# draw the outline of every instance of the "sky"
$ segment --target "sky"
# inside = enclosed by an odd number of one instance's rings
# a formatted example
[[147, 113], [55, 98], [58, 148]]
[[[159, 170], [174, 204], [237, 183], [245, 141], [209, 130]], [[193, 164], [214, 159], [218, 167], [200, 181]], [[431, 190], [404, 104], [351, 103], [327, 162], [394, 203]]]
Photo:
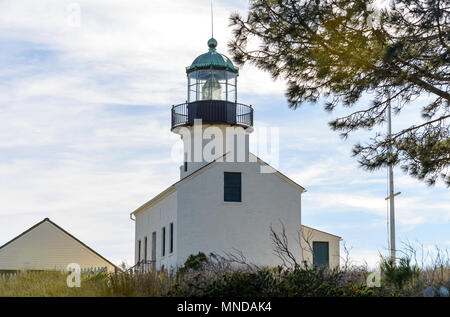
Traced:
[[[114, 263], [133, 264], [134, 224], [129, 217], [131, 212], [179, 179], [179, 161], [173, 158], [172, 149], [180, 141], [178, 136], [170, 132], [170, 106], [186, 101], [186, 81], [185, 68], [199, 55], [207, 51], [207, 40], [211, 37], [210, 0], [127, 0], [66, 1], [62, 0], [0, 0], [0, 246], [41, 220], [48, 217]], [[328, 128], [328, 121], [347, 112], [340, 110], [330, 114], [322, 110], [323, 100], [314, 105], [306, 104], [296, 110], [289, 109], [284, 96], [285, 84], [282, 80], [273, 81], [269, 75], [247, 64], [241, 68], [238, 83], [238, 102], [254, 105], [255, 127], [279, 128], [279, 170], [307, 189], [302, 199], [302, 223], [341, 236], [349, 249], [352, 263], [376, 265], [380, 254], [387, 255], [387, 171], [365, 172], [351, 156], [352, 145], [373, 136], [374, 131], [359, 131], [344, 140]], [[426, 250], [449, 248], [450, 194], [442, 182], [430, 187], [395, 168], [395, 191], [402, 192], [396, 199], [397, 244], [418, 243]], [[228, 16], [233, 12], [247, 13], [247, 1], [216, 1], [214, 11], [214, 36], [218, 42], [218, 51], [228, 56], [226, 43], [231, 39]], [[408, 112], [393, 117], [393, 132], [419, 120], [420, 108], [428, 98], [422, 96], [408, 106]], [[362, 107], [370, 103], [370, 96], [364, 96], [357, 106]]]

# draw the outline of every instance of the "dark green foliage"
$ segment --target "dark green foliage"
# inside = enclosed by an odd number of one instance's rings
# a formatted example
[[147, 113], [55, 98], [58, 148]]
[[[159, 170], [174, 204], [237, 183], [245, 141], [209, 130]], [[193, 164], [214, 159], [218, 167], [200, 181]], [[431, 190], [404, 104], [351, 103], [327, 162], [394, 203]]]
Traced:
[[190, 270], [197, 271], [201, 269], [208, 261], [208, 260], [207, 256], [202, 252], [200, 252], [196, 255], [191, 254], [187, 259], [185, 262], [184, 266], [180, 270], [183, 272]]
[[[419, 97], [425, 95], [429, 96], [422, 109], [422, 119], [418, 118], [410, 127], [396, 133], [389, 140], [386, 134], [378, 134], [367, 143], [355, 145], [353, 154], [358, 157], [361, 166], [369, 170], [377, 169], [390, 163], [399, 164], [409, 174], [433, 184], [440, 175], [450, 187], [450, 173], [448, 169], [450, 161], [450, 89], [450, 0], [393, 0], [390, 8], [378, 9], [374, 0], [251, 0], [248, 16], [244, 18], [235, 13], [230, 18], [234, 36], [229, 46], [237, 64], [252, 63], [271, 74], [275, 78], [282, 76], [288, 84], [286, 95], [290, 106], [295, 109], [306, 102], [316, 103], [320, 98], [326, 99], [325, 110], [330, 111], [339, 105], [349, 108], [355, 107], [364, 94], [372, 94], [373, 103], [329, 123], [332, 129], [340, 132], [344, 138], [357, 129], [370, 129], [385, 123], [388, 103], [392, 103], [394, 113], [408, 110], [406, 106]], [[255, 49], [247, 49], [247, 43], [256, 38], [261, 45]], [[393, 148], [393, 154], [389, 155], [389, 146]]]
[[417, 266], [411, 264], [410, 258], [406, 257], [401, 257], [397, 266], [391, 258], [383, 259], [381, 266], [381, 270], [383, 274], [385, 282], [395, 286], [397, 289], [401, 290], [405, 285], [405, 284], [413, 281], [413, 279], [418, 277], [420, 272]]
[[218, 297], [264, 297], [268, 296], [279, 297], [343, 296], [372, 296], [376, 294], [373, 290], [369, 288], [361, 281], [352, 281], [346, 279], [344, 272], [338, 270], [334, 270], [311, 268], [302, 268], [288, 269], [278, 267], [274, 268], [262, 268], [255, 270], [236, 270], [210, 275], [204, 273], [199, 273], [189, 277], [185, 275], [184, 279], [173, 288], [170, 295], [175, 296], [195, 296]]
[[[253, 272], [245, 272], [239, 271], [233, 272], [229, 272], [213, 277], [210, 279], [201, 283], [199, 288], [191, 287], [187, 289], [187, 296], [207, 296], [216, 297], [249, 296], [253, 297], [260, 296], [277, 296], [277, 281], [269, 270], [260, 270]], [[194, 293], [189, 294], [192, 290]]]

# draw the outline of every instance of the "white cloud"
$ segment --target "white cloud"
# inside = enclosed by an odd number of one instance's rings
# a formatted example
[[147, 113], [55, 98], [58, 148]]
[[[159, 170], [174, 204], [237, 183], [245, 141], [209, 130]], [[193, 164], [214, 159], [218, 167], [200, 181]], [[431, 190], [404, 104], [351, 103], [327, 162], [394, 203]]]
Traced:
[[[81, 9], [81, 26], [77, 28], [68, 26], [66, 9], [73, 2], [48, 0], [38, 2], [32, 1], [20, 2], [14, 1], [3, 1], [0, 5], [0, 34], [3, 38], [38, 43], [41, 48], [54, 50], [58, 56], [58, 60], [66, 69], [65, 78], [35, 78], [39, 82], [24, 87], [30, 93], [40, 94], [50, 92], [52, 87], [58, 87], [67, 82], [71, 87], [59, 91], [73, 92], [76, 96], [86, 95], [87, 102], [95, 102], [91, 98], [105, 98], [104, 102], [113, 99], [117, 103], [158, 104], [168, 104], [185, 101], [185, 69], [194, 59], [198, 55], [207, 51], [206, 41], [210, 38], [209, 5], [207, 0], [199, 1], [127, 1], [126, 5], [119, 1], [77, 1]], [[283, 83], [273, 83], [269, 75], [247, 65], [240, 78], [240, 91], [262, 94], [280, 93], [284, 90]], [[229, 14], [236, 9], [219, 2], [216, 6], [215, 15], [215, 25], [220, 26], [228, 25]], [[219, 51], [227, 54], [227, 44], [231, 30], [224, 27], [216, 27], [215, 35], [219, 43]], [[117, 89], [105, 89], [91, 80], [100, 78], [108, 78]]]
[[329, 184], [334, 182], [341, 181], [343, 176], [348, 175], [355, 169], [351, 164], [343, 165], [338, 164], [337, 160], [324, 158], [326, 159], [321, 160], [318, 162], [312, 162], [306, 166], [302, 168], [297, 172], [290, 175], [293, 180], [301, 184], [308, 184], [309, 186]]
[[[356, 191], [351, 193], [309, 193], [304, 197], [304, 201], [309, 204], [315, 209], [314, 213], [321, 212], [330, 212], [343, 213], [351, 211], [356, 211], [362, 213], [370, 213], [381, 217], [385, 217], [387, 212], [387, 203], [382, 197], [360, 191]], [[420, 197], [414, 198], [415, 197], [401, 198], [397, 197], [395, 202], [396, 224], [415, 225], [427, 223], [447, 223], [450, 219], [449, 202], [444, 201], [424, 202]]]
[[[350, 260], [350, 264], [361, 266], [366, 265], [369, 269], [374, 270], [377, 268], [380, 262], [380, 254], [384, 253], [377, 250], [367, 249], [351, 249], [349, 254]], [[341, 257], [346, 255], [342, 254], [341, 255]], [[343, 252], [341, 249], [341, 254]]]

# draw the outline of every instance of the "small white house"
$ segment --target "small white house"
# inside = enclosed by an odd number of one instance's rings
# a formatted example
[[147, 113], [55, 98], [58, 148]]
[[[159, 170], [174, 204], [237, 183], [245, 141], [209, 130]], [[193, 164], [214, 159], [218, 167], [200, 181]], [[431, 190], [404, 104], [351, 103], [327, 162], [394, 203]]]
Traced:
[[342, 238], [338, 236], [313, 228], [303, 225], [301, 227], [301, 243], [303, 254], [303, 260], [310, 266], [321, 266], [338, 267], [340, 263], [340, 242]]
[[131, 213], [131, 219], [135, 221], [135, 260], [137, 266], [149, 264], [157, 269], [161, 268], [174, 269], [183, 265], [189, 255], [201, 252], [223, 254], [229, 253], [242, 254], [247, 261], [258, 265], [275, 266], [283, 263], [274, 252], [271, 229], [280, 234], [284, 227], [290, 250], [301, 264], [303, 257], [303, 249], [300, 242], [301, 230], [301, 199], [305, 189], [249, 152], [249, 135], [253, 130], [253, 107], [237, 103], [237, 79], [239, 71], [228, 58], [216, 51], [217, 41], [211, 38], [208, 42], [209, 51], [197, 57], [187, 69], [188, 91], [186, 103], [172, 107], [171, 131], [179, 134], [184, 144], [184, 163], [180, 168], [180, 180]]
[[109, 271], [114, 271], [118, 268], [112, 263], [53, 222], [48, 218], [45, 219], [24, 232], [0, 247], [0, 271], [5, 270], [65, 270], [69, 264], [74, 263], [78, 264], [82, 270], [99, 269], [106, 269]]

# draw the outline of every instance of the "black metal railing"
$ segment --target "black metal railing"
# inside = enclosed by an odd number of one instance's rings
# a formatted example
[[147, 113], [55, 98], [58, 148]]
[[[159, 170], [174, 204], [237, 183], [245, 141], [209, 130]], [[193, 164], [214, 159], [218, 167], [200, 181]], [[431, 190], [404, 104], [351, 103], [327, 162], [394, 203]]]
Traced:
[[132, 267], [129, 270], [129, 272], [134, 274], [138, 273], [142, 273], [155, 272], [156, 266], [156, 261], [152, 260], [141, 260]]
[[253, 109], [251, 105], [250, 106], [243, 104], [236, 103], [236, 124], [248, 127], [253, 126]]
[[186, 125], [188, 121], [188, 112], [187, 103], [183, 103], [185, 104], [181, 104], [174, 106], [172, 106], [172, 129], [179, 126]]
[[203, 101], [199, 101], [181, 104], [172, 106], [172, 129], [180, 126], [193, 125], [195, 119], [202, 119], [202, 123], [222, 123], [241, 126], [245, 128], [252, 127], [253, 125], [253, 110], [252, 106], [243, 104], [218, 100], [205, 100]]

